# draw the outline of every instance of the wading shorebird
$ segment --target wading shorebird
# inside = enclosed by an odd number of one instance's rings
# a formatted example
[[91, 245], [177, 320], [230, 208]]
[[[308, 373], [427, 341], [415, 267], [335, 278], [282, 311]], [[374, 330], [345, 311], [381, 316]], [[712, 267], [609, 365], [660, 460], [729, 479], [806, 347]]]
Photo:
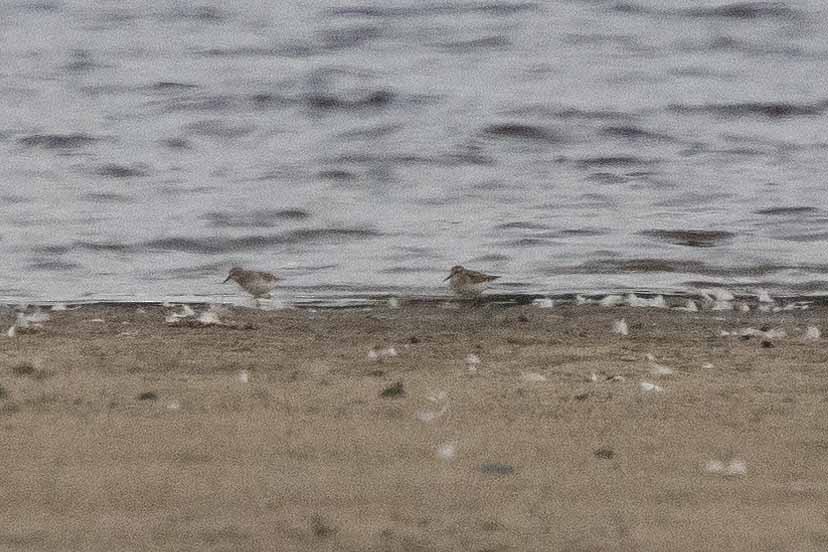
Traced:
[[228, 277], [222, 283], [226, 283], [231, 280], [235, 281], [241, 288], [249, 293], [256, 299], [269, 297], [271, 292], [276, 286], [279, 279], [276, 275], [268, 272], [245, 270], [239, 267], [235, 267], [230, 270]]
[[488, 287], [489, 283], [499, 278], [499, 276], [494, 276], [475, 271], [467, 270], [462, 266], [458, 265], [451, 268], [450, 275], [443, 281], [450, 280], [449, 285], [452, 291], [459, 295], [468, 296], [477, 296]]

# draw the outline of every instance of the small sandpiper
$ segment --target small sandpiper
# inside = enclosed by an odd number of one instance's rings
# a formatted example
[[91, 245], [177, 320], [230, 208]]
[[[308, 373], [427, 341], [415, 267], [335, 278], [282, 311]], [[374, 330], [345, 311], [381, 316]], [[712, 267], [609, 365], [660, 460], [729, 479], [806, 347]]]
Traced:
[[443, 281], [450, 280], [449, 286], [454, 293], [465, 296], [478, 296], [488, 287], [489, 283], [499, 278], [499, 276], [494, 276], [475, 271], [467, 270], [462, 266], [458, 265], [451, 268], [451, 274]]
[[233, 280], [244, 290], [251, 294], [257, 300], [261, 298], [269, 297], [271, 292], [276, 286], [279, 279], [276, 275], [268, 272], [245, 270], [238, 267], [234, 267], [230, 271], [228, 276], [223, 283]]

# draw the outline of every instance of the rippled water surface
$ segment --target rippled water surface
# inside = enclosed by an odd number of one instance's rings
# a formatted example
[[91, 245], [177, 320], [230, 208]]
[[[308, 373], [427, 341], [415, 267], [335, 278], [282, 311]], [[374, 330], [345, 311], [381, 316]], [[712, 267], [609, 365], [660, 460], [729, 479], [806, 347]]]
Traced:
[[308, 2], [69, 2], [34, 0], [0, 4], [0, 88], [5, 112], [0, 125], [0, 255], [0, 299], [15, 301], [58, 299], [212, 299], [238, 293], [220, 283], [232, 265], [278, 271], [289, 293], [305, 296], [346, 296], [372, 293], [439, 294], [449, 267], [456, 264], [501, 275], [499, 292], [536, 293], [630, 289], [683, 290], [718, 284], [811, 293], [828, 290], [828, 197], [825, 192], [828, 173], [828, 12], [821, 2], [574, 1]]

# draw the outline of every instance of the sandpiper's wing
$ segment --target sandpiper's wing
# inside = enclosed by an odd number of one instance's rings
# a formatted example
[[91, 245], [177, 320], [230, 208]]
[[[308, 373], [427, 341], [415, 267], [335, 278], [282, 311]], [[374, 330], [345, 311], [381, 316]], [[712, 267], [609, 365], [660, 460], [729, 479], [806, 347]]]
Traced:
[[266, 281], [271, 282], [275, 282], [279, 280], [279, 277], [272, 273], [268, 272], [256, 272], [256, 275], [260, 278]]
[[489, 275], [479, 272], [475, 271], [465, 270], [464, 273], [469, 279], [472, 283], [480, 283], [492, 281], [501, 277], [497, 276]]

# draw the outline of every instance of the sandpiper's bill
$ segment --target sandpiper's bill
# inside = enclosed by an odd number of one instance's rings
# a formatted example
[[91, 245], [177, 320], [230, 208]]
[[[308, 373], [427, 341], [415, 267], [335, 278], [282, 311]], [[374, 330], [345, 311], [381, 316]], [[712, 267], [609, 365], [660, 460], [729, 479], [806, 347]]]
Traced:
[[251, 294], [256, 299], [263, 298], [269, 296], [271, 291], [275, 288], [279, 279], [276, 275], [268, 272], [245, 270], [238, 267], [234, 267], [230, 271], [228, 276], [223, 283], [233, 280], [244, 290]]
[[499, 278], [499, 276], [494, 276], [475, 271], [468, 270], [458, 265], [451, 268], [450, 275], [444, 281], [449, 280], [449, 286], [454, 293], [465, 296], [477, 296], [488, 287], [489, 283]]

